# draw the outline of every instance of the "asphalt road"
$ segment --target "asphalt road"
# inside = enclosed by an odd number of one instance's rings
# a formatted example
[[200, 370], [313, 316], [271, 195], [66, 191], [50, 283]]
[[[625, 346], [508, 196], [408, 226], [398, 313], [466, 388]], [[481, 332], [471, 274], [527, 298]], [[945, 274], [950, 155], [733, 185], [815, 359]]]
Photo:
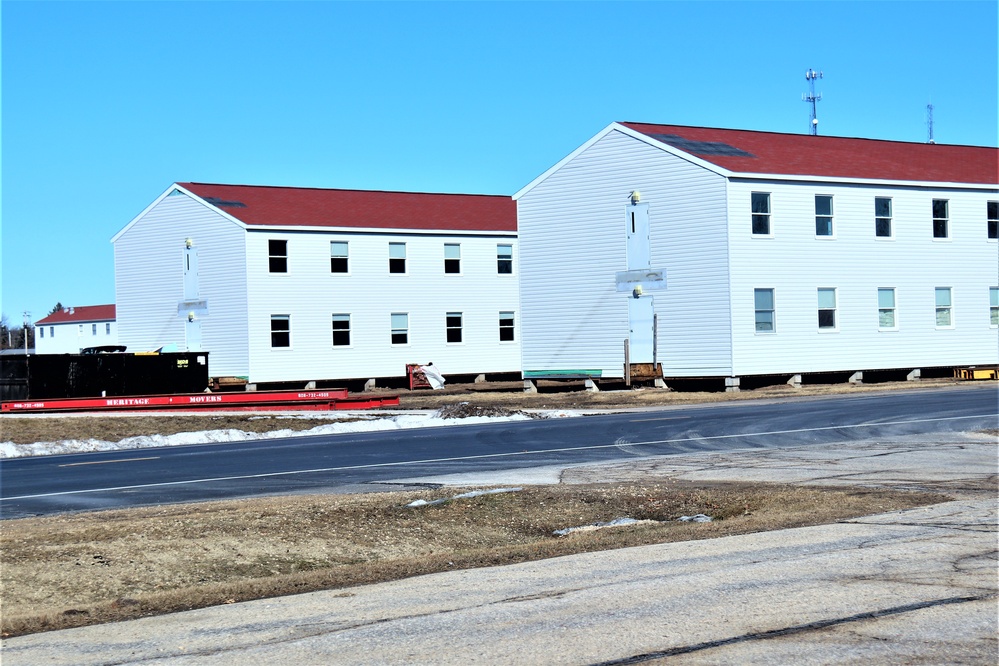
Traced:
[[557, 466], [699, 452], [797, 446], [926, 433], [963, 431], [999, 427], [999, 390], [992, 384], [949, 388], [763, 402], [750, 401], [561, 419], [270, 440], [4, 460], [0, 466], [0, 511], [5, 519], [72, 511], [305, 492], [351, 492], [384, 488], [395, 479], [543, 466]]

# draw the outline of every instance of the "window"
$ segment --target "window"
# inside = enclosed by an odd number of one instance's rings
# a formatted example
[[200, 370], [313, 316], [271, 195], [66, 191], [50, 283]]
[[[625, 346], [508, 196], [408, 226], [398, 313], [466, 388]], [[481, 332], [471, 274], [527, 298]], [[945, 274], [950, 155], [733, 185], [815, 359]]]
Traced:
[[389, 243], [389, 273], [403, 274], [406, 273], [406, 243]]
[[513, 260], [513, 245], [498, 244], [497, 247], [497, 270], [498, 274], [512, 274]]
[[933, 238], [942, 239], [948, 238], [948, 200], [933, 199], [932, 203], [933, 225]]
[[55, 331], [54, 326], [50, 326], [49, 332], [50, 338], [54, 338], [54, 335]]
[[97, 335], [97, 324], [95, 323], [96, 324], [92, 324], [92, 335], [95, 336]]
[[332, 314], [332, 342], [333, 346], [350, 346], [350, 314]]
[[271, 348], [290, 348], [290, 315], [271, 315]]
[[895, 309], [895, 288], [878, 288], [878, 305], [879, 329], [897, 329]]
[[331, 273], [349, 273], [348, 250], [348, 242], [333, 241], [330, 243]]
[[989, 239], [999, 239], [999, 201], [989, 201], [987, 204], [987, 235]]
[[989, 287], [990, 307], [990, 326], [999, 326], [999, 287]]
[[888, 238], [892, 237], [892, 199], [885, 197], [875, 197], [875, 229], [876, 237]]
[[952, 299], [951, 288], [935, 288], [935, 299], [936, 327], [949, 327], [953, 325], [952, 308]]
[[460, 259], [460, 244], [444, 244], [444, 272], [448, 274], [457, 274], [461, 272]]
[[818, 327], [822, 330], [832, 330], [836, 329], [836, 288], [820, 288], [817, 290], [818, 300]]
[[105, 327], [105, 334], [110, 336], [111, 332], [111, 324], [106, 322]]
[[391, 313], [391, 340], [392, 344], [408, 344], [408, 314], [404, 313]]
[[775, 326], [774, 289], [754, 289], [755, 315], [755, 330], [758, 332], [774, 332]]
[[79, 324], [78, 327], [78, 335], [81, 336], [83, 335], [83, 324]]
[[826, 195], [815, 195], [815, 216], [816, 236], [832, 237], [833, 233], [833, 197]]
[[458, 343], [462, 342], [462, 313], [450, 312], [446, 314], [446, 339], [448, 343]]
[[514, 341], [515, 324], [514, 313], [512, 312], [499, 312], [499, 340], [502, 342], [509, 342]]
[[756, 235], [768, 235], [771, 233], [770, 228], [770, 197], [769, 193], [757, 193], [753, 192], [751, 196], [752, 204], [752, 233]]
[[40, 338], [44, 338], [45, 336], [45, 332], [44, 327], [38, 327], [39, 335]]
[[268, 241], [269, 272], [274, 273], [287, 273], [288, 267], [287, 240], [276, 240], [272, 239]]

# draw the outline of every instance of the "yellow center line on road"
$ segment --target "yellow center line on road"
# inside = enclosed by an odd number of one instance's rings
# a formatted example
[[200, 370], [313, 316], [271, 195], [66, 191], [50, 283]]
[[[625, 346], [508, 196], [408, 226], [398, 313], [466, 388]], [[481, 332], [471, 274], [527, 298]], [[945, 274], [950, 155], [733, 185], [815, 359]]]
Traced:
[[126, 462], [142, 461], [159, 459], [161, 456], [154, 456], [152, 457], [148, 457], [98, 461], [82, 462], [57, 465], [60, 467], [66, 467], [88, 465], [108, 464]]

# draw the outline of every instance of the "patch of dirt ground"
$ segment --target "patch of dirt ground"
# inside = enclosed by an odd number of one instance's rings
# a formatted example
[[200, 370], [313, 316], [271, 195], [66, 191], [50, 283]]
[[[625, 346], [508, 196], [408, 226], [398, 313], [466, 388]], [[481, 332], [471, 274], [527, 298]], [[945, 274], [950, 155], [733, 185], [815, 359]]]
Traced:
[[[365, 584], [454, 569], [501, 565], [589, 551], [724, 536], [819, 524], [943, 501], [942, 495], [858, 489], [829, 489], [757, 484], [704, 484], [662, 479], [646, 483], [538, 486], [411, 508], [411, 501], [449, 499], [464, 491], [460, 488], [354, 495], [295, 496], [72, 514], [0, 522], [2, 636], [9, 636], [140, 617], [267, 597]], [[611, 521], [620, 517], [657, 522], [555, 535], [556, 530]], [[679, 522], [677, 518], [699, 514], [711, 516], [713, 522]]]

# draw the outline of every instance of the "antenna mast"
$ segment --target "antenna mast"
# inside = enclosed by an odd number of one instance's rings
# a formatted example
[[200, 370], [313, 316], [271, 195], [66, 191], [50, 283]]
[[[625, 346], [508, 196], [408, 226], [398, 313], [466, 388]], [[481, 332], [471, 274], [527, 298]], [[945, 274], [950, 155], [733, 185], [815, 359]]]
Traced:
[[932, 104], [927, 104], [926, 110], [927, 120], [926, 119], [928, 137], [927, 142], [930, 144], [934, 144], [933, 121], [933, 110], [934, 108]]
[[817, 127], [818, 123], [817, 114], [816, 103], [822, 99], [821, 93], [815, 94], [815, 80], [823, 77], [823, 73], [809, 69], [806, 73], [806, 79], [809, 83], [809, 92], [802, 95], [802, 100], [811, 104], [810, 115], [810, 124], [809, 129], [811, 135], [817, 135]]

